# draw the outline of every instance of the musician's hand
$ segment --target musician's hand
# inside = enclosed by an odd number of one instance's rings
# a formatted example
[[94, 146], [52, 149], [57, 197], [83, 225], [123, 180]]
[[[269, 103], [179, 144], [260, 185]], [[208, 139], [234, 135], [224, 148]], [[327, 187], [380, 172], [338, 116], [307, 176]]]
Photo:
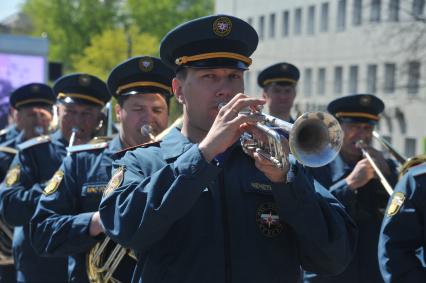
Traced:
[[355, 190], [363, 186], [367, 183], [373, 178], [375, 177], [375, 173], [374, 169], [371, 165], [367, 158], [365, 158], [358, 161], [358, 162], [353, 170], [345, 179], [351, 189]]
[[99, 210], [92, 215], [92, 216], [89, 229], [89, 234], [94, 237], [104, 232], [104, 228], [101, 220], [100, 217]]
[[[255, 165], [258, 169], [264, 173], [267, 178], [276, 183], [281, 182], [286, 182], [286, 178], [289, 167], [288, 157], [290, 150], [288, 142], [286, 139], [283, 139], [282, 144], [282, 148], [284, 155], [286, 158], [285, 165], [284, 163], [282, 168], [277, 167], [273, 162], [268, 159], [262, 154], [254, 151], [246, 150], [245, 151], [249, 156], [253, 157], [255, 161]], [[251, 134], [256, 140], [261, 141], [265, 144], [267, 144], [267, 136], [254, 126], [249, 124], [241, 125], [243, 130]]]
[[249, 116], [240, 114], [240, 111], [248, 107], [254, 107], [265, 104], [265, 100], [261, 99], [251, 98], [241, 93], [234, 97], [224, 106], [220, 109], [212, 126], [204, 139], [199, 143], [199, 148], [205, 159], [209, 162], [217, 155], [223, 152], [239, 138], [243, 132], [242, 125], [247, 124], [254, 124], [261, 118], [253, 116]]
[[[383, 174], [385, 176], [389, 176], [391, 173], [391, 171], [387, 162], [386, 161], [386, 160], [381, 152], [371, 147], [367, 147], [366, 149], [374, 161], [377, 166]], [[376, 176], [377, 178], [377, 173]]]

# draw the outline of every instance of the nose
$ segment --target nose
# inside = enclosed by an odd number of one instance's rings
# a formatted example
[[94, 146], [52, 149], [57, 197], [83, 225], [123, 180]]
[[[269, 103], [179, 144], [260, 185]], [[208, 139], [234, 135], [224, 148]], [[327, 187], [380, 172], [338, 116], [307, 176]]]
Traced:
[[218, 85], [218, 86], [215, 92], [215, 96], [225, 98], [226, 101], [230, 100], [236, 93], [234, 88], [230, 82], [224, 78], [223, 78]]

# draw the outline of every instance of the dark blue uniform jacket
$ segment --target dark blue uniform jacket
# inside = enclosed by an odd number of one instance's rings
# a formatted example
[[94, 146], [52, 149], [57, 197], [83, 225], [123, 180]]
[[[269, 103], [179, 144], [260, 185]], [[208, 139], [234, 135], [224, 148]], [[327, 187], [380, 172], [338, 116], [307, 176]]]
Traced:
[[[323, 167], [309, 169], [315, 179], [321, 183], [324, 187], [329, 188], [331, 193], [345, 206], [346, 210], [358, 226], [359, 232], [357, 248], [353, 259], [344, 272], [337, 276], [330, 277], [311, 274], [305, 274], [305, 282], [367, 283], [383, 282], [381, 277], [377, 259], [377, 247], [381, 222], [383, 217], [384, 210], [389, 196], [377, 178], [370, 181], [363, 187], [359, 188], [356, 192], [350, 189], [345, 179], [352, 171], [355, 165], [351, 166], [343, 161], [339, 154], [335, 160]], [[393, 161], [387, 160], [393, 174], [386, 179], [390, 182], [391, 186], [396, 183], [397, 175], [396, 167]]]
[[[297, 282], [300, 278], [300, 266], [316, 272], [332, 274], [342, 271], [351, 259], [357, 229], [336, 199], [304, 172], [303, 167], [294, 164], [295, 179], [289, 184], [271, 182], [256, 168], [252, 159], [244, 153], [239, 145], [234, 145], [218, 158], [220, 166], [205, 161], [198, 148], [180, 133], [178, 129], [173, 129], [159, 145], [127, 152], [123, 158], [114, 163], [113, 181], [100, 205], [101, 217], [108, 235], [118, 242], [135, 250], [142, 256], [143, 260], [138, 262], [138, 282], [148, 283], [169, 282], [177, 283], [206, 282]], [[122, 171], [124, 179], [119, 178]]]
[[[379, 253], [380, 269], [386, 283], [402, 283], [406, 282], [415, 283], [426, 282], [425, 252], [426, 242], [426, 162], [410, 169], [397, 184], [392, 198], [389, 202], [386, 215], [382, 225], [379, 246]], [[393, 202], [394, 207], [391, 208]]]
[[89, 282], [86, 270], [86, 253], [99, 241], [104, 237], [93, 237], [89, 235], [89, 230], [92, 214], [98, 210], [102, 194], [111, 176], [112, 155], [121, 149], [121, 143], [118, 136], [108, 143], [108, 148], [96, 149], [73, 153], [65, 159], [60, 168], [64, 175], [55, 192], [49, 195], [43, 195], [41, 198], [31, 223], [31, 240], [36, 251], [43, 255], [50, 256], [69, 256], [68, 275], [68, 282]]
[[62, 282], [66, 282], [67, 264], [66, 258], [46, 258], [38, 256], [30, 244], [29, 233], [29, 222], [34, 212], [41, 195], [46, 182], [51, 178], [59, 167], [66, 154], [67, 141], [63, 139], [60, 130], [52, 135], [50, 142], [37, 144], [22, 150], [15, 157], [10, 168], [19, 168], [20, 173], [18, 174], [16, 182], [7, 187], [6, 182], [2, 183], [0, 189], [0, 212], [5, 221], [15, 227], [14, 231], [13, 248], [14, 258], [18, 274], [18, 282], [33, 282], [42, 283], [53, 282], [57, 283]]

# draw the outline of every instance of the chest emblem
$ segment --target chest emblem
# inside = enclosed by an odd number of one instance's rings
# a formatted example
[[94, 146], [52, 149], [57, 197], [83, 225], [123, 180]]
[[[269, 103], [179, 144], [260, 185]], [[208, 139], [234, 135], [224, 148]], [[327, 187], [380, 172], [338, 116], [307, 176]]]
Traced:
[[264, 236], [272, 238], [277, 236], [281, 233], [283, 229], [283, 225], [280, 221], [277, 209], [275, 203], [270, 202], [266, 202], [259, 205], [256, 212], [256, 222], [258, 227], [260, 231]]

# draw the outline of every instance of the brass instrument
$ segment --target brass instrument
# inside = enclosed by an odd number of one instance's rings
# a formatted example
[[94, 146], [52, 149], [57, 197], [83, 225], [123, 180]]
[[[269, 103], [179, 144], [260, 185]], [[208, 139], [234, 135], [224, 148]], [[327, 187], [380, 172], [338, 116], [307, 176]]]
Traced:
[[[71, 134], [69, 142], [67, 149], [71, 148], [74, 145], [77, 132], [78, 132], [78, 128], [77, 127], [73, 127], [71, 131]], [[68, 156], [71, 154], [69, 150], [67, 153], [67, 157]]]
[[[109, 282], [113, 283], [120, 282], [118, 279], [113, 277], [114, 273], [117, 269], [122, 261], [137, 261], [136, 257], [132, 251], [114, 242], [107, 236], [102, 242], [98, 242], [87, 254], [86, 259], [86, 268], [89, 279], [91, 283], [105, 283]], [[150, 137], [151, 141], [156, 141], [161, 140], [173, 127], [181, 127], [182, 123], [182, 117], [180, 117], [166, 129], [156, 136], [153, 135], [153, 129], [151, 125], [145, 125], [141, 127], [141, 132], [145, 135]]]
[[13, 227], [12, 227], [7, 224], [2, 220], [0, 220], [0, 265], [10, 265], [14, 263], [12, 251], [13, 229]]
[[408, 158], [404, 156], [397, 151], [384, 139], [380, 136], [380, 134], [375, 131], [373, 131], [373, 137], [375, 137], [394, 157], [400, 164], [401, 165], [399, 169], [399, 178], [401, 178], [408, 170], [410, 168], [426, 161], [426, 154], [415, 156]]
[[256, 128], [265, 135], [258, 137], [252, 133], [244, 133], [240, 139], [244, 149], [250, 151], [255, 151], [273, 163], [277, 167], [282, 168], [287, 162], [287, 155], [284, 150], [284, 144], [287, 140], [286, 133], [288, 133], [288, 138], [290, 151], [298, 161], [304, 165], [311, 167], [320, 167], [330, 162], [336, 157], [339, 152], [343, 142], [343, 132], [337, 120], [331, 114], [320, 112], [310, 112], [302, 114], [293, 124], [287, 122], [270, 115], [265, 114], [257, 110], [251, 110], [247, 113], [240, 113], [244, 115], [256, 115], [260, 117], [261, 121], [256, 123]]
[[380, 181], [385, 189], [389, 195], [392, 195], [393, 193], [393, 189], [392, 187], [386, 179], [381, 171], [371, 156], [365, 148], [365, 144], [363, 140], [359, 140], [357, 143], [357, 147], [360, 148], [363, 154], [368, 160], [372, 166], [376, 173], [379, 177]]

